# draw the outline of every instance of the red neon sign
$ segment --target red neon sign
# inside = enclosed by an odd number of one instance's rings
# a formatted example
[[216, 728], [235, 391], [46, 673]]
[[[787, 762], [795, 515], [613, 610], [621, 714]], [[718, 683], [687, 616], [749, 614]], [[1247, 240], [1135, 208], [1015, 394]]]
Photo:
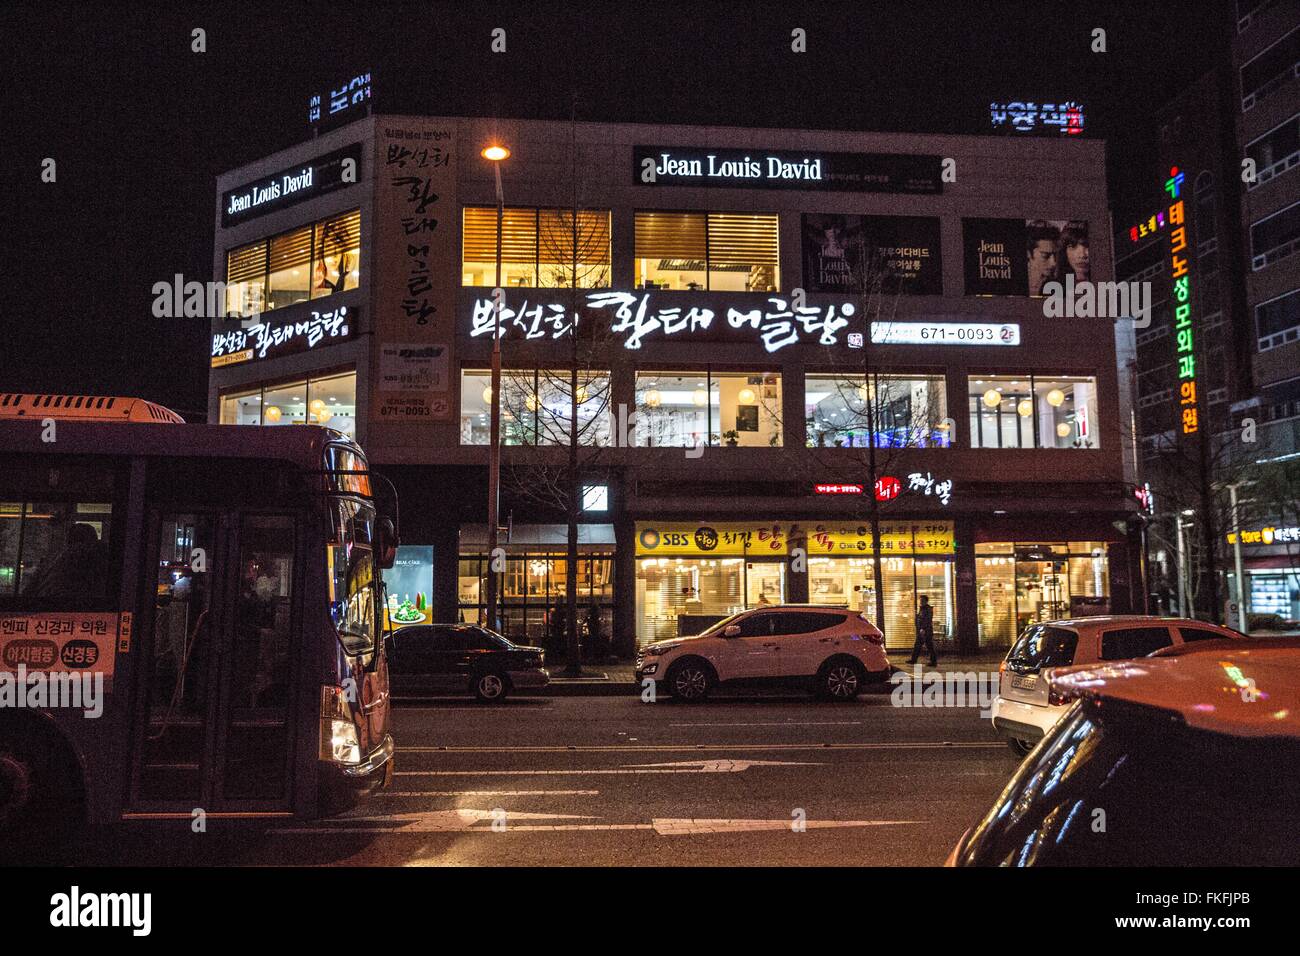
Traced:
[[902, 487], [901, 482], [898, 478], [890, 476], [884, 476], [876, 480], [875, 485], [875, 496], [876, 500], [887, 501], [897, 498], [901, 493]]
[[860, 484], [850, 483], [819, 483], [814, 486], [816, 494], [834, 495], [845, 494], [862, 494], [864, 491], [864, 486]]

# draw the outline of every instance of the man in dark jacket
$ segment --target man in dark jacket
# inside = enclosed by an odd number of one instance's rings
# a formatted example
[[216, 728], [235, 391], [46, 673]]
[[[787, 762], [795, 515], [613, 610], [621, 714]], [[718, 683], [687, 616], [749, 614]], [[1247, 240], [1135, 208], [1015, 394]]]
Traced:
[[915, 618], [916, 636], [909, 664], [915, 664], [923, 647], [928, 649], [930, 656], [930, 666], [937, 666], [937, 657], [934, 643], [933, 620], [933, 609], [929, 602], [928, 596], [922, 595], [920, 599], [920, 604]]

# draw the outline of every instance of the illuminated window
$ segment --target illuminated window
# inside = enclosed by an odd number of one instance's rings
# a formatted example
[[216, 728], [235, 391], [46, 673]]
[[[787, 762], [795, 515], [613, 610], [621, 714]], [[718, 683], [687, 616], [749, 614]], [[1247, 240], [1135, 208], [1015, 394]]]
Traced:
[[[572, 384], [568, 370], [506, 369], [501, 372], [500, 421], [502, 445], [569, 445], [573, 406]], [[608, 371], [583, 371], [577, 374], [577, 442], [584, 446], [602, 446], [609, 444], [609, 416], [610, 380]], [[493, 396], [490, 371], [465, 369], [461, 376], [461, 445], [486, 445], [490, 443], [490, 419]]]
[[[601, 288], [610, 286], [610, 212], [606, 210], [574, 210], [509, 207], [503, 211], [500, 242], [502, 287], [560, 287]], [[496, 283], [497, 233], [497, 207], [467, 207], [463, 211], [462, 285], [494, 287]]]
[[636, 288], [773, 292], [779, 290], [779, 258], [778, 215], [758, 214], [647, 211], [635, 213], [635, 280]]
[[780, 374], [773, 372], [640, 372], [636, 374], [636, 420], [634, 441], [638, 447], [694, 447], [700, 445], [762, 447], [779, 447], [781, 443], [781, 423], [782, 403]]
[[604, 512], [609, 510], [609, 490], [607, 485], [583, 485], [582, 490], [582, 510], [588, 512]]
[[226, 310], [228, 315], [250, 315], [356, 288], [359, 282], [360, 242], [360, 212], [352, 212], [227, 251]]
[[259, 425], [272, 426], [302, 424], [320, 424], [337, 430], [351, 438], [356, 438], [356, 376], [354, 371], [337, 375], [264, 386], [222, 393], [220, 400], [220, 423], [224, 425]]
[[863, 374], [809, 374], [805, 380], [805, 420], [808, 447], [870, 447], [870, 426], [874, 424], [877, 448], [927, 447], [948, 447], [951, 439], [946, 422], [945, 380], [943, 376], [873, 375], [870, 389]]
[[977, 448], [1096, 448], [1100, 446], [1096, 379], [1092, 377], [1008, 376], [971, 377], [968, 392], [971, 446]]

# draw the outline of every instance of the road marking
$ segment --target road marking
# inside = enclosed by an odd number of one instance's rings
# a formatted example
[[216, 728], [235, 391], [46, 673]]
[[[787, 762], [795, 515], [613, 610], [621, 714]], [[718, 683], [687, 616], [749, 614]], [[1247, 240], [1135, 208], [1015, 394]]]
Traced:
[[[795, 832], [792, 819], [758, 820], [736, 819], [655, 819], [652, 824], [655, 830], [662, 836], [694, 835], [739, 832], [782, 831]], [[909, 825], [921, 824], [929, 821], [911, 820], [805, 820], [800, 825], [809, 829]]]
[[366, 795], [369, 797], [427, 797], [478, 796], [551, 796], [598, 795], [601, 791], [595, 790], [470, 790], [448, 791], [382, 791], [378, 790]]
[[854, 726], [863, 724], [863, 721], [830, 721], [808, 722], [775, 721], [771, 722], [686, 722], [670, 723], [669, 726], [678, 727], [800, 727], [823, 726]]
[[[490, 833], [494, 835], [516, 832], [653, 830], [661, 836], [704, 835], [741, 832], [785, 831], [794, 832], [793, 820], [663, 818], [655, 818], [649, 823], [582, 823], [552, 824], [534, 823], [514, 824], [517, 819], [592, 820], [596, 817], [576, 815], [504, 812], [505, 828], [496, 829], [479, 824], [498, 819], [499, 810], [462, 809], [339, 819], [335, 825], [280, 828], [271, 832], [278, 834], [353, 834], [459, 832]], [[805, 820], [802, 827], [819, 829], [923, 824], [929, 822], [918, 820]], [[350, 826], [369, 823], [388, 824], [380, 826]]]
[[597, 745], [488, 746], [419, 746], [397, 747], [398, 752], [411, 754], [420, 753], [448, 754], [463, 753], [589, 753], [723, 751], [884, 750], [915, 749], [1005, 749], [1005, 742], [878, 742], [832, 743], [819, 743], [758, 744], [736, 743], [701, 744], [683, 743], [679, 744]]
[[753, 766], [821, 766], [821, 764], [805, 762], [713, 759], [715, 760], [684, 761], [650, 764], [624, 765], [631, 769], [648, 768], [697, 768], [697, 772], [707, 773], [730, 772], [742, 772]]

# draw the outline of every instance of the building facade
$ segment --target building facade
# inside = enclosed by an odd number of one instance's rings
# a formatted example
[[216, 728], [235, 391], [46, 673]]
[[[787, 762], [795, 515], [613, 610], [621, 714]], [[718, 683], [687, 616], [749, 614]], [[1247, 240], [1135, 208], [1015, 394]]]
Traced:
[[[964, 650], [1005, 647], [1029, 621], [1134, 608], [1142, 601], [1129, 398], [1116, 370], [1125, 335], [1113, 318], [1048, 316], [1042, 286], [1051, 281], [1114, 279], [1102, 142], [374, 115], [218, 178], [214, 274], [226, 281], [227, 311], [256, 315], [213, 319], [210, 420], [236, 425], [329, 424], [355, 435], [399, 492], [404, 546], [389, 584], [391, 621], [478, 619], [488, 571], [486, 512], [489, 415], [495, 398], [502, 418], [503, 613], [506, 633], [542, 643], [555, 630], [567, 583], [565, 501], [582, 499], [577, 584], [583, 616], [620, 649], [699, 628], [741, 608], [792, 601], [847, 605], [877, 615], [869, 514], [878, 500], [886, 640], [892, 649], [910, 647], [917, 599], [929, 595], [940, 639]], [[494, 170], [480, 150], [505, 143], [500, 231]], [[504, 370], [498, 397], [488, 373], [497, 330]]]

